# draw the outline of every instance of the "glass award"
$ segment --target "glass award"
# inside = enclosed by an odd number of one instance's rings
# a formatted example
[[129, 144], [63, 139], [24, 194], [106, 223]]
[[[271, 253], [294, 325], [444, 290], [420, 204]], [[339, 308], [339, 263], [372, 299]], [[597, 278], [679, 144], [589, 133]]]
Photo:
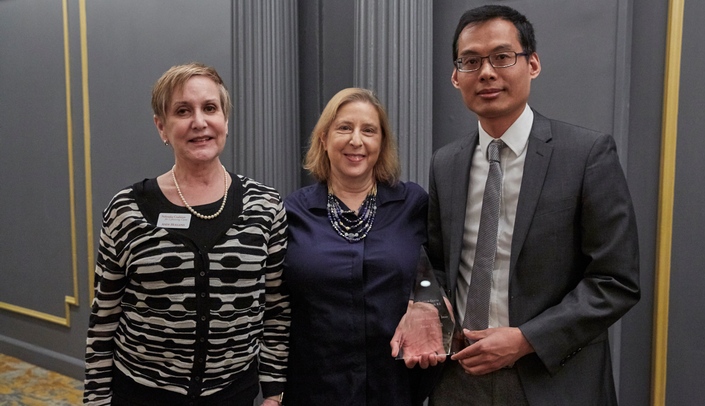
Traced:
[[413, 304], [409, 308], [400, 325], [403, 332], [399, 351], [395, 359], [401, 359], [408, 357], [421, 356], [425, 354], [451, 354], [453, 337], [455, 330], [455, 323], [454, 318], [446, 303], [446, 295], [437, 281], [425, 248], [422, 245], [417, 268], [417, 274], [414, 289]]

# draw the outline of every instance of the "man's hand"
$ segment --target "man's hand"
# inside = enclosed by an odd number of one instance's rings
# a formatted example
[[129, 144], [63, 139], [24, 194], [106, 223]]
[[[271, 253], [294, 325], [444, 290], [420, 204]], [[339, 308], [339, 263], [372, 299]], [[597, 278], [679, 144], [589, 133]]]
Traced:
[[458, 361], [467, 373], [473, 375], [481, 375], [493, 372], [502, 368], [512, 366], [518, 359], [535, 351], [518, 328], [512, 327], [501, 327], [475, 331], [463, 330], [464, 335], [467, 339], [474, 343], [455, 354], [450, 358]]
[[428, 303], [410, 301], [405, 314], [401, 320], [390, 343], [393, 357], [397, 357], [401, 349], [405, 364], [408, 368], [412, 368], [417, 364], [424, 369], [444, 361], [446, 357], [443, 342], [442, 328], [436, 307]]

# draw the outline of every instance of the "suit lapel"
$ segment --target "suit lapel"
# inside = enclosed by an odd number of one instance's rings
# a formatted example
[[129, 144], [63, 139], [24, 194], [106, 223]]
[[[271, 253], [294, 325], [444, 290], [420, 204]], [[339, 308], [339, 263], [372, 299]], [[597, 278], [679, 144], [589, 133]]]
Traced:
[[553, 148], [549, 143], [552, 138], [550, 121], [534, 111], [535, 117], [528, 143], [520, 192], [518, 202], [512, 241], [510, 264], [510, 278], [515, 269], [518, 256], [521, 251], [530, 227], [536, 207], [540, 197], [552, 154]]
[[452, 180], [450, 184], [453, 189], [451, 205], [452, 209], [451, 220], [451, 239], [449, 247], [450, 261], [449, 265], [451, 270], [450, 281], [450, 286], [454, 294], [456, 284], [463, 241], [463, 237], [468, 193], [469, 192], [470, 170], [474, 153], [474, 149], [478, 142], [478, 131], [476, 130], [467, 137], [453, 157], [453, 161], [449, 167], [454, 171], [449, 175]]

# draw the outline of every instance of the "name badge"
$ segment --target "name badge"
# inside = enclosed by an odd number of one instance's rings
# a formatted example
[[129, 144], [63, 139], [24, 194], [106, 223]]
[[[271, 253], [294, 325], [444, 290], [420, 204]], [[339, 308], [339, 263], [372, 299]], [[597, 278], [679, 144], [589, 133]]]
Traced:
[[157, 224], [158, 227], [166, 228], [181, 229], [188, 229], [190, 224], [191, 214], [175, 213], [160, 213]]

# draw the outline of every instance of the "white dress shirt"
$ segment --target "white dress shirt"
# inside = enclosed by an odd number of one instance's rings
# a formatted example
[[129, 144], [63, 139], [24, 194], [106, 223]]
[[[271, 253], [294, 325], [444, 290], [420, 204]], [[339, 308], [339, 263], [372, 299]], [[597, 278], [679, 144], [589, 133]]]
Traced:
[[[508, 304], [509, 272], [512, 237], [529, 135], [533, 124], [534, 115], [528, 104], [520, 116], [500, 138], [508, 146], [501, 150], [500, 156], [503, 175], [499, 218], [497, 247], [492, 275], [488, 327], [509, 327]], [[461, 324], [464, 319], [468, 290], [471, 279], [486, 179], [489, 171], [489, 162], [487, 158], [487, 147], [493, 139], [478, 122], [479, 134], [479, 142], [474, 151], [470, 175], [470, 181], [467, 199], [463, 238], [457, 286], [456, 303]]]

